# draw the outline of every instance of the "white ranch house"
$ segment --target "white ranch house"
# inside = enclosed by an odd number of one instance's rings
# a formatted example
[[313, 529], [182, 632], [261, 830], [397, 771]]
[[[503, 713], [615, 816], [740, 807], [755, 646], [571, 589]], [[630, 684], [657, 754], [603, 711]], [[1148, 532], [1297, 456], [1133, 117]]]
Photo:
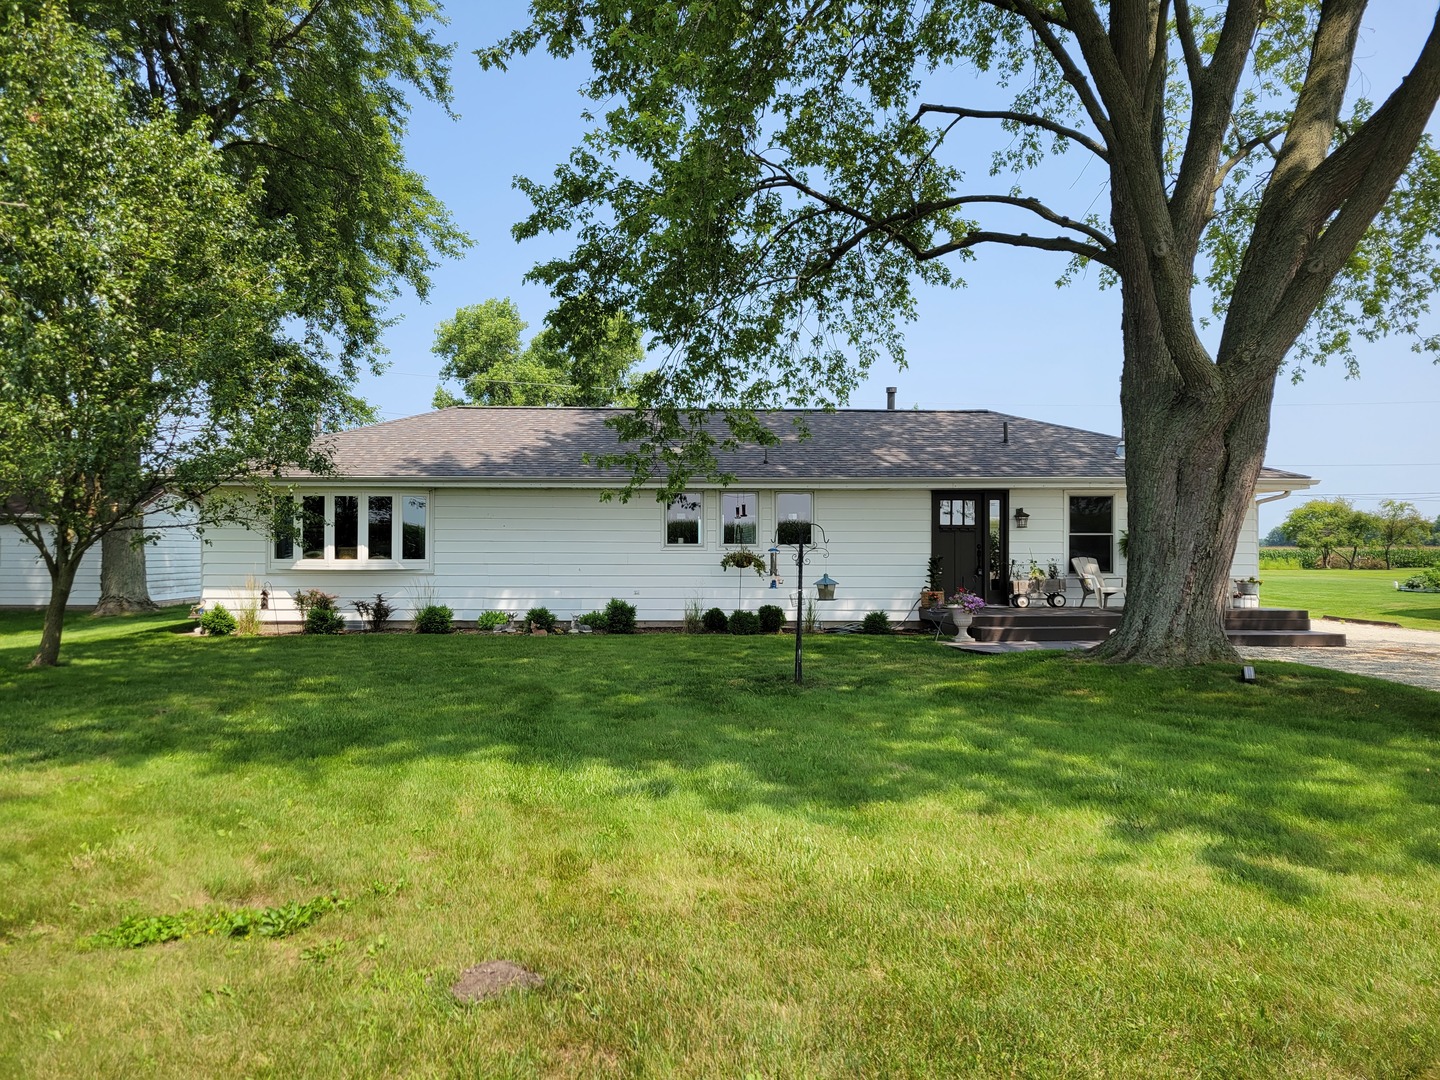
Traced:
[[[339, 596], [342, 607], [383, 592], [402, 618], [432, 597], [466, 621], [489, 609], [520, 613], [542, 604], [565, 620], [619, 597], [635, 605], [642, 624], [679, 623], [690, 600], [726, 610], [777, 602], [793, 614], [795, 569], [788, 549], [780, 549], [778, 589], [750, 570], [721, 570], [721, 556], [741, 545], [766, 553], [782, 520], [811, 520], [824, 527], [830, 554], [806, 567], [807, 589], [824, 572], [839, 582], [834, 602], [820, 606], [827, 623], [883, 609], [894, 621], [913, 621], [929, 558], [942, 556], [947, 592], [962, 583], [994, 603], [1006, 603], [1011, 564], [1056, 563], [1068, 574], [1072, 555], [1093, 555], [1107, 574], [1126, 575], [1117, 540], [1127, 526], [1122, 449], [1116, 437], [988, 411], [777, 411], [764, 417], [781, 444], [744, 449], [722, 461], [737, 479], [727, 487], [698, 483], [669, 506], [644, 493], [627, 502], [600, 499], [622, 479], [584, 462], [616, 447], [607, 409], [458, 407], [332, 435], [336, 476], [292, 475], [297, 532], [289, 537], [237, 526], [207, 529], [203, 558], [203, 603], [245, 604], [261, 586], [269, 592], [269, 619], [298, 620], [292, 597], [299, 590], [319, 588]], [[1247, 517], [1231, 573], [1246, 578], [1258, 570], [1257, 518], [1253, 506]], [[1308, 477], [1266, 468], [1256, 497], [1312, 486]], [[1070, 577], [1069, 603], [1082, 600], [1077, 579]], [[801, 439], [794, 421], [802, 420], [810, 436]]]

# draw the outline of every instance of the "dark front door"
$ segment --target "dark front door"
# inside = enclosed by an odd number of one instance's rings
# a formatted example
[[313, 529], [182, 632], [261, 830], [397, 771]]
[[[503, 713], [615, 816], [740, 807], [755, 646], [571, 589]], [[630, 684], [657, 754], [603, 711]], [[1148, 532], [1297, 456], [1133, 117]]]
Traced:
[[961, 587], [984, 596], [987, 591], [983, 573], [985, 565], [986, 507], [983, 493], [978, 491], [934, 491], [932, 495], [932, 555], [940, 559], [943, 586], [948, 597]]
[[969, 491], [932, 491], [932, 555], [941, 559], [942, 583], [948, 597], [961, 587], [985, 597], [990, 603], [1004, 603], [1008, 598], [1008, 584], [1005, 559], [1007, 492]]

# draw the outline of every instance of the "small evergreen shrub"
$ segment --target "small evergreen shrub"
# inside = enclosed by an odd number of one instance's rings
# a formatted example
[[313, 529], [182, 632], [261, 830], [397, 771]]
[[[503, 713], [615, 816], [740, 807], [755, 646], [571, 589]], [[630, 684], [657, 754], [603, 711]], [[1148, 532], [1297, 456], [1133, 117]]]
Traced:
[[575, 621], [579, 624], [587, 626], [596, 631], [605, 631], [608, 627], [608, 618], [604, 612], [593, 611], [577, 617]]
[[757, 613], [761, 632], [771, 634], [779, 632], [784, 627], [785, 615], [783, 609], [776, 605], [767, 604], [761, 606]]
[[320, 607], [312, 606], [306, 614], [303, 631], [306, 634], [337, 635], [343, 633], [345, 629], [345, 621], [343, 615], [332, 606]]
[[481, 613], [475, 621], [476, 628], [480, 630], [496, 630], [506, 625], [509, 621], [509, 617], [505, 612], [496, 610], [488, 610]]
[[879, 635], [889, 634], [892, 630], [887, 613], [880, 611], [873, 611], [866, 614], [862, 621], [862, 632], [866, 634]]
[[556, 616], [548, 609], [542, 606], [538, 606], [530, 609], [526, 612], [525, 619], [531, 626], [533, 630], [544, 630], [548, 633], [555, 631], [557, 623]]
[[237, 627], [237, 622], [234, 616], [221, 604], [217, 603], [214, 607], [203, 614], [200, 619], [200, 626], [204, 634], [211, 636], [227, 636], [234, 633]]
[[607, 628], [610, 633], [621, 634], [631, 634], [635, 632], [637, 610], [635, 606], [624, 601], [612, 598], [608, 603], [604, 613], [607, 623]]
[[754, 635], [760, 633], [760, 619], [756, 613], [740, 610], [736, 610], [729, 618], [728, 622], [729, 632], [734, 635]]
[[453, 632], [453, 610], [448, 606], [432, 603], [424, 606], [416, 612], [414, 632], [422, 634], [448, 634]]
[[705, 630], [710, 633], [725, 633], [728, 627], [728, 619], [724, 612], [717, 607], [713, 607], [703, 614], [703, 625]]

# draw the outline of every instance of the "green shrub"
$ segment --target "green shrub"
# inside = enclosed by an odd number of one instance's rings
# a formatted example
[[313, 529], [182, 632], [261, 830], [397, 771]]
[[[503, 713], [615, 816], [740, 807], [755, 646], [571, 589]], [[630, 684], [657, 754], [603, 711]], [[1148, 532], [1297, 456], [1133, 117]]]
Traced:
[[415, 633], [426, 634], [448, 634], [453, 632], [453, 611], [449, 606], [431, 603], [424, 606], [415, 614]]
[[757, 611], [761, 632], [771, 634], [779, 632], [783, 628], [785, 621], [785, 613], [779, 606], [771, 604], [761, 605]]
[[530, 625], [533, 630], [543, 630], [548, 633], [555, 631], [557, 623], [556, 616], [548, 609], [542, 606], [537, 606], [530, 609], [526, 612], [525, 619]]
[[607, 623], [607, 628], [610, 633], [621, 634], [631, 634], [635, 633], [637, 610], [635, 606], [624, 601], [612, 598], [608, 603], [604, 613]]
[[488, 610], [481, 613], [474, 622], [478, 630], [494, 630], [505, 626], [509, 621], [509, 617], [505, 612], [496, 610]]
[[335, 610], [336, 595], [329, 594], [319, 589], [307, 589], [294, 593], [294, 601], [303, 621], [307, 616], [312, 608]]
[[343, 615], [332, 606], [311, 606], [305, 617], [303, 633], [310, 634], [338, 635], [345, 631], [345, 621]]
[[1403, 583], [1407, 588], [1418, 589], [1440, 589], [1440, 567], [1431, 567], [1418, 574], [1413, 575]]
[[738, 610], [730, 615], [728, 622], [729, 632], [734, 635], [754, 635], [760, 632], [760, 620], [757, 614], [742, 610]]
[[862, 621], [862, 632], [866, 634], [879, 635], [889, 634], [892, 630], [887, 613], [882, 611], [873, 611], [866, 614]]
[[360, 617], [364, 628], [371, 632], [377, 632], [386, 628], [395, 609], [385, 599], [381, 593], [377, 593], [373, 601], [352, 601], [352, 605]]
[[594, 631], [605, 631], [608, 627], [607, 615], [600, 611], [592, 611], [576, 618], [575, 623], [590, 627]]
[[717, 607], [713, 607], [703, 614], [703, 626], [706, 631], [712, 633], [725, 633], [728, 627], [728, 619], [724, 612]]
[[227, 610], [223, 604], [217, 603], [213, 608], [207, 611], [201, 616], [199, 624], [204, 634], [211, 636], [227, 636], [235, 632], [237, 625], [235, 617]]

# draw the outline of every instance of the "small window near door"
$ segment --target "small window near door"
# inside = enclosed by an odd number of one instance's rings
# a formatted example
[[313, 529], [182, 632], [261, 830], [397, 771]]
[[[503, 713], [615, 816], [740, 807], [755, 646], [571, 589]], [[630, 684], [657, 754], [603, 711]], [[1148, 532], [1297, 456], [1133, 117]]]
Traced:
[[666, 545], [699, 545], [701, 541], [701, 521], [703, 514], [703, 496], [699, 493], [684, 492], [672, 499], [666, 507]]
[[752, 492], [727, 493], [722, 494], [723, 543], [729, 545], [751, 545], [756, 543], [758, 532], [758, 496]]
[[778, 544], [811, 544], [811, 523], [813, 519], [813, 499], [811, 493], [783, 492], [776, 495], [776, 533]]
[[1113, 571], [1114, 521], [1114, 496], [1084, 495], [1069, 497], [1069, 558], [1086, 557], [1094, 559], [1102, 572], [1107, 573]]
[[972, 499], [940, 499], [938, 506], [938, 523], [941, 528], [976, 525], [976, 501]]

